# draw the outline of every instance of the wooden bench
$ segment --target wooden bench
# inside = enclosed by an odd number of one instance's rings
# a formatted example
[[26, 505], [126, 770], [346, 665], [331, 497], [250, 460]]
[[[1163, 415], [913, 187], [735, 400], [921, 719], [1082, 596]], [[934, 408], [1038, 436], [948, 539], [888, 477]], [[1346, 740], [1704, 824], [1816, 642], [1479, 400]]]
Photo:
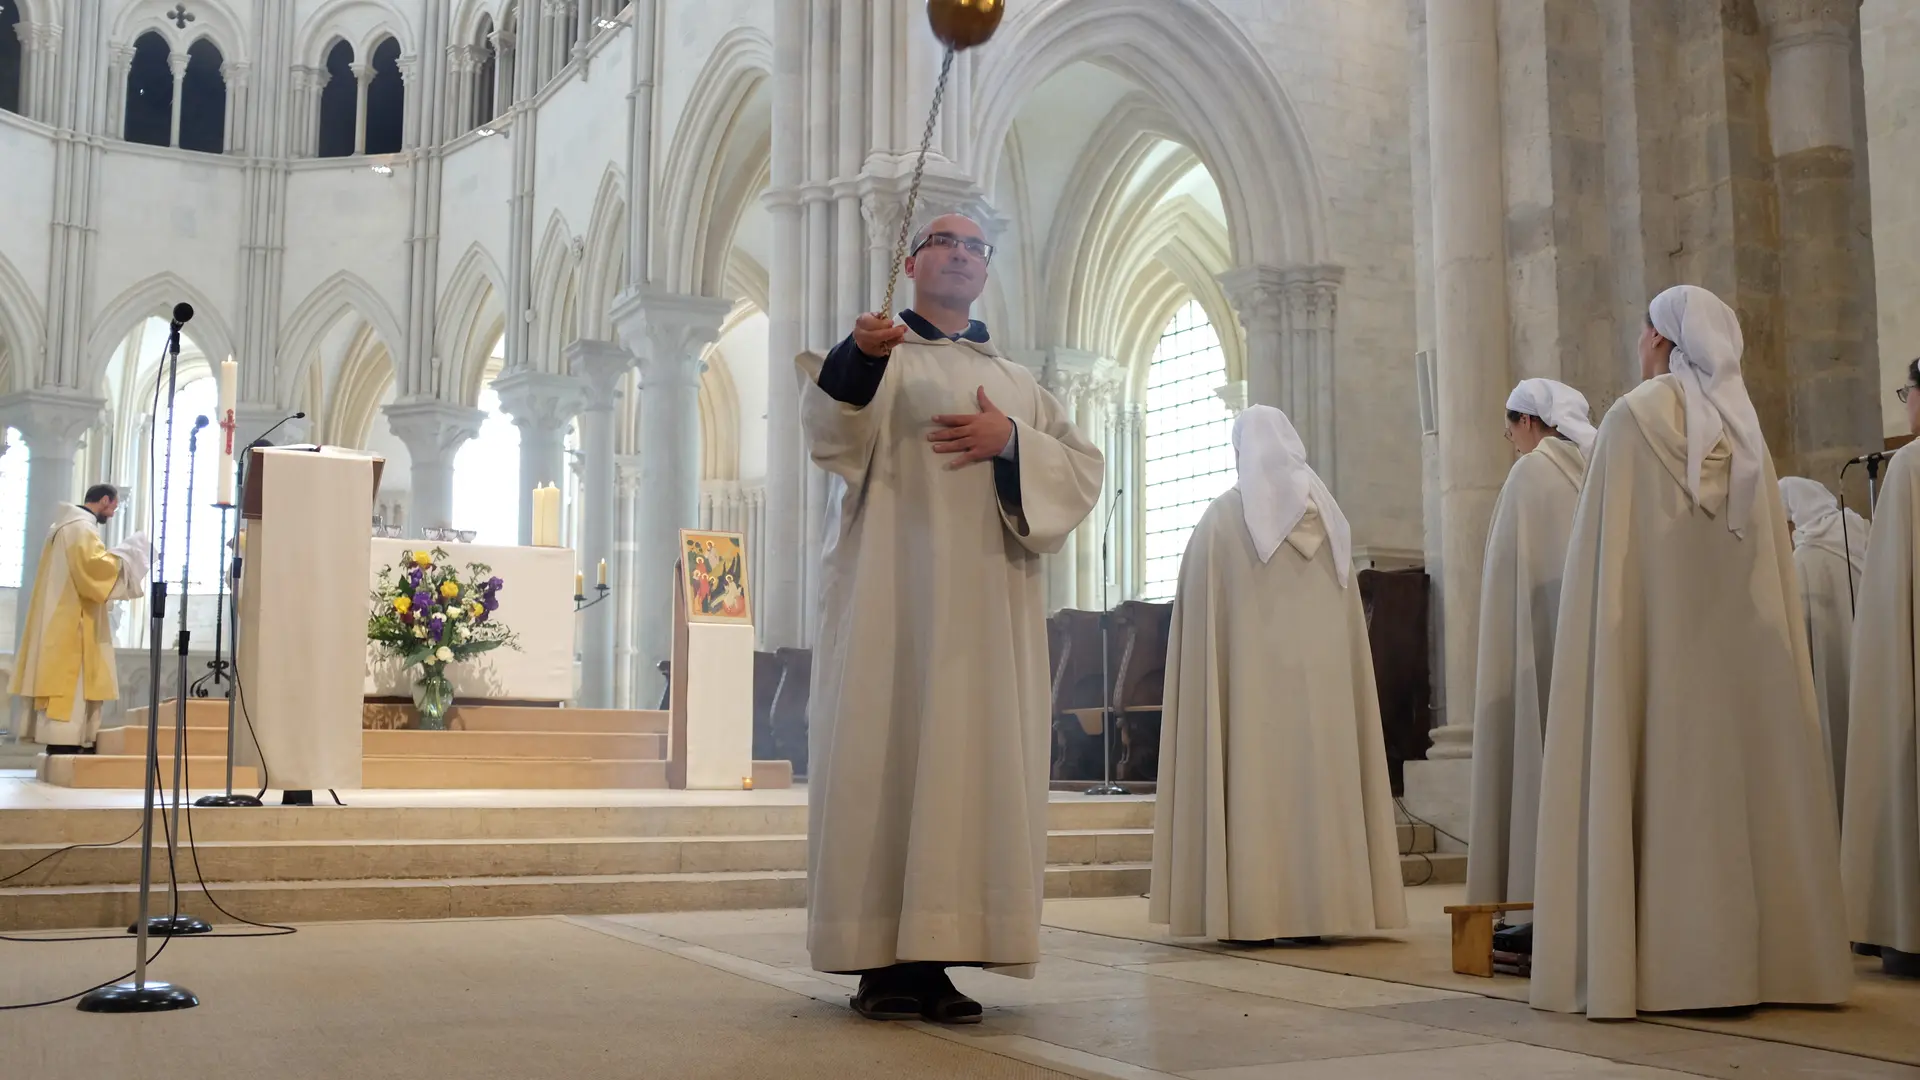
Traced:
[[1457, 905], [1446, 906], [1443, 910], [1451, 916], [1452, 969], [1456, 973], [1490, 978], [1494, 973], [1493, 940], [1495, 915], [1512, 911], [1532, 911], [1533, 904], [1528, 902]]

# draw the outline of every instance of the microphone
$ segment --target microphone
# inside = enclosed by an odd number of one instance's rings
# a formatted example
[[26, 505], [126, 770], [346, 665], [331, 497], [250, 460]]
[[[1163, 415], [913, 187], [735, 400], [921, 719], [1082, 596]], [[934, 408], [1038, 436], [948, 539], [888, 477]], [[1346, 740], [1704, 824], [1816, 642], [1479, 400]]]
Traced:
[[1876, 464], [1892, 456], [1891, 454], [1883, 451], [1877, 451], [1849, 459], [1845, 464], [1850, 466], [1858, 464], [1869, 463]]
[[176, 331], [184, 324], [190, 321], [194, 314], [194, 310], [190, 303], [182, 302], [175, 305], [172, 312], [171, 329]]
[[280, 427], [289, 422], [296, 419], [303, 419], [308, 415], [303, 411], [299, 411], [282, 418], [264, 432], [249, 444], [249, 449], [264, 446], [269, 446], [273, 444], [265, 442], [267, 436], [270, 435]]

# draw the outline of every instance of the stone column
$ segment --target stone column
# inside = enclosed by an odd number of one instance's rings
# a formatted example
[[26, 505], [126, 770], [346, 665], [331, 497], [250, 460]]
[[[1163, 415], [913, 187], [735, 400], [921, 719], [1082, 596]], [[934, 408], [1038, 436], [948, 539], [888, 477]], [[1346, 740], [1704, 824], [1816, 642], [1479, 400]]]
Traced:
[[657, 698], [661, 684], [654, 665], [671, 655], [672, 568], [677, 557], [680, 528], [698, 526], [700, 447], [698, 396], [702, 350], [716, 340], [732, 304], [721, 299], [662, 292], [648, 288], [626, 294], [611, 313], [620, 337], [640, 358], [641, 516], [635, 542], [637, 657], [641, 668], [635, 691], [641, 701]]
[[357, 63], [351, 64], [349, 69], [355, 81], [356, 87], [356, 111], [354, 148], [353, 153], [357, 156], [365, 154], [368, 96], [369, 87], [373, 76], [371, 63]]
[[396, 68], [402, 84], [403, 104], [403, 128], [401, 149], [414, 150], [419, 144], [420, 118], [425, 110], [431, 106], [430, 91], [415, 85], [414, 75], [419, 66], [418, 56], [407, 55], [396, 59]]
[[[23, 61], [21, 106], [25, 116], [50, 124], [54, 118], [54, 99], [59, 90], [59, 57], [62, 27], [48, 22], [24, 23], [18, 25]], [[130, 59], [132, 51], [130, 47], [114, 45], [116, 52], [124, 47]], [[124, 80], [120, 89], [124, 97]]]
[[561, 375], [522, 369], [500, 375], [492, 382], [504, 412], [512, 418], [520, 434], [520, 461], [517, 494], [520, 545], [531, 544], [531, 492], [534, 487], [546, 484], [563, 485], [564, 439], [574, 417], [587, 401], [580, 375]]
[[287, 138], [287, 152], [291, 158], [305, 158], [313, 156], [315, 149], [307, 133], [312, 122], [312, 104], [310, 89], [313, 78], [313, 68], [297, 65], [290, 70], [287, 88], [289, 107], [289, 130]]
[[124, 139], [124, 112], [130, 66], [135, 54], [133, 46], [116, 44], [110, 47], [110, 62], [108, 66], [108, 83], [106, 103], [106, 134], [115, 139]]
[[652, 709], [658, 700], [644, 701], [636, 699], [637, 656], [634, 614], [637, 606], [635, 539], [640, 501], [641, 460], [635, 455], [623, 455], [615, 459], [615, 476], [619, 495], [615, 544], [616, 560], [610, 576], [615, 578], [613, 596], [615, 627], [614, 658], [614, 707], [628, 709]]
[[224, 153], [243, 154], [247, 147], [248, 116], [250, 107], [249, 81], [248, 74], [251, 65], [238, 61], [223, 62], [220, 70], [227, 90], [227, 104], [222, 148]]
[[19, 641], [37, 571], [39, 557], [56, 510], [62, 503], [73, 502], [80, 492], [75, 477], [76, 457], [85, 434], [100, 420], [106, 401], [65, 391], [34, 390], [0, 397], [0, 425], [18, 428], [30, 452], [27, 498], [22, 551], [22, 585], [15, 615], [15, 642]]
[[1770, 31], [1771, 78], [1766, 98], [1779, 212], [1780, 248], [1779, 278], [1787, 446], [1774, 448], [1782, 470], [1820, 478], [1834, 477], [1848, 458], [1880, 444], [1876, 329], [1869, 297], [1873, 295], [1871, 230], [1855, 226], [1864, 219], [1864, 186], [1855, 185], [1865, 145], [1856, 147], [1854, 41], [1859, 22], [1858, 4], [1825, 0], [1769, 0], [1759, 6]]
[[453, 468], [456, 456], [462, 444], [478, 435], [486, 414], [478, 409], [434, 399], [414, 398], [395, 402], [384, 408], [391, 432], [407, 446], [411, 460], [411, 512], [408, 527], [410, 535], [417, 536], [427, 527], [446, 528], [451, 526]]
[[[503, 114], [514, 103], [515, 34], [497, 29], [492, 36], [495, 52], [493, 111], [495, 117]], [[483, 121], [494, 117], [483, 117]]]
[[169, 67], [172, 78], [172, 90], [169, 145], [175, 148], [179, 147], [180, 120], [182, 105], [184, 76], [190, 63], [190, 55], [181, 51], [169, 55]]
[[1493, 507], [1512, 458], [1498, 425], [1487, 420], [1510, 389], [1502, 168], [1502, 128], [1495, 0], [1428, 0], [1426, 7], [1433, 241], [1435, 346], [1433, 361], [1439, 450], [1442, 574], [1439, 584], [1444, 601], [1445, 728], [1436, 732], [1431, 758], [1467, 757], [1470, 753], [1482, 557]]
[[[1079, 594], [1081, 550], [1073, 536], [1059, 552], [1042, 556], [1047, 600], [1046, 608], [1049, 613], [1065, 608], [1093, 609], [1097, 607], [1098, 597], [1087, 598]], [[1059, 402], [1068, 416], [1077, 417], [1081, 398], [1087, 387], [1087, 380], [1084, 373], [1061, 367], [1056, 359], [1049, 357], [1042, 382]]]
[[[611, 574], [615, 561], [615, 519], [618, 497], [615, 477], [617, 442], [615, 424], [621, 382], [633, 365], [633, 355], [615, 343], [582, 339], [566, 346], [567, 365], [582, 389], [579, 442], [583, 468], [580, 496], [583, 520], [579, 545], [579, 568], [589, 584], [589, 598], [600, 561], [607, 561]], [[580, 616], [581, 681], [577, 705], [588, 708], [611, 708], [614, 701], [614, 607], [604, 602], [583, 612]], [[621, 583], [610, 578], [609, 585], [618, 590]]]

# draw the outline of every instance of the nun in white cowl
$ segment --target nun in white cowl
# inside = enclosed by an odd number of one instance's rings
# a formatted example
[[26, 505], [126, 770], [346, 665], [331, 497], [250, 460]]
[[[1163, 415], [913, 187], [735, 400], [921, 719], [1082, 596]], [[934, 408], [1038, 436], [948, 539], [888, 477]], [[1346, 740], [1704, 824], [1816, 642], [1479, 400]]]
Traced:
[[1567, 384], [1534, 377], [1517, 384], [1506, 403], [1506, 436], [1518, 454], [1496, 502], [1483, 562], [1473, 728], [1472, 789], [1466, 898], [1469, 903], [1525, 902], [1532, 899], [1541, 762], [1562, 575], [1576, 507], [1586, 471], [1586, 456], [1596, 437], [1586, 398]]
[[1847, 998], [1852, 972], [1841, 899], [1837, 819], [1792, 554], [1770, 454], [1741, 376], [1742, 334], [1737, 314], [1705, 289], [1681, 285], [1655, 297], [1640, 345], [1642, 383], [1618, 400], [1600, 424], [1575, 515], [1562, 584], [1550, 688], [1536, 855], [1531, 1001], [1534, 1007], [1626, 1019], [1640, 1012], [1738, 1008], [1763, 1003], [1837, 1003]]
[[1406, 925], [1395, 825], [1369, 642], [1353, 569], [1348, 523], [1323, 482], [1308, 465], [1300, 438], [1280, 409], [1254, 405], [1238, 415], [1233, 432], [1239, 482], [1206, 509], [1185, 550], [1173, 613], [1166, 668], [1149, 917], [1179, 935], [1247, 942], [1363, 934]]
[[1848, 734], [1850, 653], [1854, 613], [1866, 560], [1869, 523], [1851, 509], [1842, 511], [1834, 494], [1822, 483], [1803, 477], [1783, 477], [1777, 482], [1794, 542], [1793, 562], [1799, 585], [1812, 662], [1819, 715], [1833, 769], [1837, 806], [1843, 807]]

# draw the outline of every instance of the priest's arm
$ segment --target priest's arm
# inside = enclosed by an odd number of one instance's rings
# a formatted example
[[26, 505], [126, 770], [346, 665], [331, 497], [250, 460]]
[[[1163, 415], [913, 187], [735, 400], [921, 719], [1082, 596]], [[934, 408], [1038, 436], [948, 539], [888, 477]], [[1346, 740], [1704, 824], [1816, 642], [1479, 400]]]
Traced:
[[882, 390], [888, 357], [870, 357], [860, 351], [850, 335], [824, 356], [810, 352], [800, 354], [795, 361], [801, 375], [801, 420], [811, 457], [821, 468], [856, 483], [864, 477], [876, 447], [883, 409], [869, 408]]
[[1060, 552], [1073, 529], [1081, 523], [1098, 503], [1103, 485], [1104, 455], [1080, 434], [1056, 398], [1028, 375], [1032, 398], [1025, 417], [1010, 413], [1015, 429], [1008, 449], [992, 461], [1001, 515], [1007, 528], [1025, 548], [1041, 555]]

